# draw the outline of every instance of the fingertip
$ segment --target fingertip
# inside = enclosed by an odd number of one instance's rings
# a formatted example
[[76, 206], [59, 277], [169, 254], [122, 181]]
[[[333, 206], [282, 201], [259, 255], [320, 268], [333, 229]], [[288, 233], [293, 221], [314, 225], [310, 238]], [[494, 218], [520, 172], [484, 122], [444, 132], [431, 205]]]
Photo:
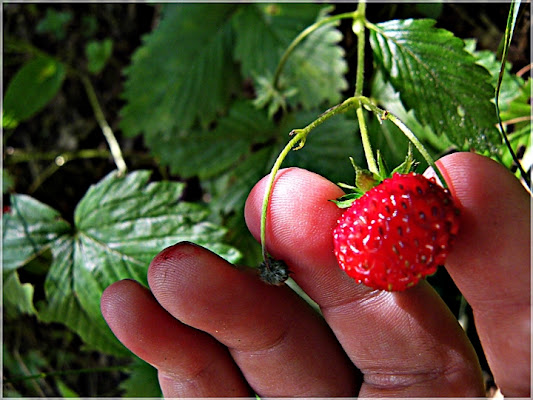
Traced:
[[104, 318], [112, 330], [116, 329], [117, 323], [120, 322], [123, 312], [127, 307], [125, 308], [131, 300], [132, 293], [145, 290], [139, 283], [131, 279], [125, 279], [113, 283], [106, 288], [103, 292], [100, 299], [100, 306], [102, 314]]
[[[267, 247], [273, 256], [288, 261], [292, 256], [300, 254], [308, 258], [317, 258], [317, 262], [332, 263], [332, 242], [331, 233], [336, 222], [342, 211], [331, 201], [343, 195], [343, 191], [336, 185], [318, 174], [299, 168], [288, 168], [279, 171], [276, 177], [270, 198], [267, 219]], [[259, 241], [263, 200], [268, 180], [268, 176], [257, 183], [250, 193], [245, 206], [245, 219], [251, 233]]]
[[[164, 249], [154, 257], [148, 268], [147, 276], [148, 284], [152, 291], [156, 291], [163, 286], [166, 287], [172, 287], [175, 279], [179, 277], [171, 272], [174, 267], [183, 265], [183, 273], [189, 272], [187, 266], [187, 259], [197, 257], [207, 250], [193, 243], [186, 241], [182, 241]], [[191, 275], [191, 278], [195, 277]]]

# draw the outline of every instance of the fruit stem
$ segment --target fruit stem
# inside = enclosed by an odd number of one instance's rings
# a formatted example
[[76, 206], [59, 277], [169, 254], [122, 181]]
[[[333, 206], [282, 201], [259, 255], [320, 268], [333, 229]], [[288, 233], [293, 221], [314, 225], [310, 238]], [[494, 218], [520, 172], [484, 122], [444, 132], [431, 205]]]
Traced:
[[[354, 97], [359, 99], [363, 94], [363, 86], [365, 78], [365, 43], [366, 39], [365, 34], [365, 23], [366, 3], [361, 0], [357, 6], [357, 18], [354, 17], [354, 20], [352, 28], [357, 37], [357, 69], [355, 75], [355, 92]], [[365, 117], [363, 111], [363, 106], [359, 100], [355, 111], [359, 125], [359, 130], [361, 133], [361, 139], [365, 156], [369, 171], [379, 176], [379, 171], [374, 154], [368, 133]]]
[[[366, 39], [365, 34], [365, 23], [366, 3], [363, 1], [359, 1], [352, 28], [357, 37], [357, 54], [356, 77], [355, 90], [354, 97], [357, 98], [361, 97], [363, 93], [364, 78], [365, 48], [365, 43]], [[371, 172], [377, 175], [379, 172], [371, 144], [361, 102], [358, 100], [356, 108], [356, 115], [358, 120], [363, 148], [368, 168]]]
[[373, 152], [365, 120], [362, 106], [359, 101], [359, 105], [357, 106], [356, 113], [359, 125], [363, 147], [364, 152], [367, 162], [368, 170], [374, 174], [379, 175], [379, 171], [377, 165]]
[[330, 118], [353, 107], [356, 102], [359, 102], [359, 98], [351, 97], [343, 102], [327, 110], [316, 119], [304, 128], [292, 130], [289, 135], [293, 137], [285, 146], [277, 158], [271, 170], [267, 186], [263, 200], [262, 208], [260, 234], [260, 238], [262, 250], [263, 260], [267, 269], [270, 269], [270, 263], [266, 246], [266, 228], [268, 209], [270, 198], [274, 183], [275, 177], [288, 153], [292, 150], [300, 150], [304, 145], [307, 137], [312, 130]]
[[275, 177], [283, 161], [291, 150], [296, 146], [301, 146], [301, 142], [304, 141], [308, 133], [305, 133], [304, 130], [300, 130], [287, 144], [277, 158], [271, 170], [263, 201], [261, 219], [260, 238], [263, 260], [267, 269], [270, 269], [270, 262], [266, 248], [266, 226], [268, 207]]
[[358, 10], [354, 12], [349, 12], [331, 16], [320, 20], [311, 25], [301, 32], [291, 43], [287, 48], [283, 54], [279, 62], [274, 74], [273, 83], [273, 87], [279, 89], [278, 86], [281, 73], [289, 57], [297, 46], [300, 43], [308, 36], [322, 26], [328, 24], [333, 23], [342, 19], [351, 18], [355, 20]]
[[356, 71], [355, 96], [361, 96], [363, 91], [364, 77], [365, 46], [365, 19], [366, 5], [365, 1], [360, 1], [356, 11], [357, 15], [354, 16], [354, 21], [352, 27], [353, 32], [355, 33], [358, 39], [357, 46], [357, 60]]
[[371, 111], [378, 115], [381, 120], [389, 120], [400, 129], [416, 148], [425, 160], [433, 169], [437, 175], [443, 187], [447, 188], [447, 184], [442, 174], [429, 153], [413, 132], [396, 116], [388, 111], [378, 107], [367, 98], [361, 95], [360, 102]]

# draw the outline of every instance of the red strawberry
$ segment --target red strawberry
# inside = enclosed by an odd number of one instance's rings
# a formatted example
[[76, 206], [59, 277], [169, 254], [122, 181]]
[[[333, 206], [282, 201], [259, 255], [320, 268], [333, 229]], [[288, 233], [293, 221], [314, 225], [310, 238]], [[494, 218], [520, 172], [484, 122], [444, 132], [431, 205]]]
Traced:
[[414, 285], [423, 277], [434, 273], [439, 265], [444, 263], [459, 226], [459, 211], [454, 205], [449, 192], [436, 184], [434, 178], [428, 179], [416, 173], [396, 174], [369, 190], [352, 204], [340, 218], [334, 232], [334, 250], [340, 266], [346, 273], [357, 281], [373, 288], [391, 291], [402, 291]]

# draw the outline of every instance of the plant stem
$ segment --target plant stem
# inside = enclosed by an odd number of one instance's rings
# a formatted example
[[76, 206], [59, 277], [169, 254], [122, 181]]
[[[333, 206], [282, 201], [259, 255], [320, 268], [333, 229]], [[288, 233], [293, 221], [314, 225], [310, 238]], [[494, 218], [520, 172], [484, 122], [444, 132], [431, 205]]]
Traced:
[[368, 109], [376, 114], [383, 120], [389, 120], [398, 127], [417, 149], [425, 160], [434, 170], [442, 184], [446, 189], [447, 185], [440, 171], [436, 165], [433, 159], [422, 143], [418, 139], [414, 133], [397, 117], [393, 114], [385, 110], [378, 107], [367, 98], [362, 96], [360, 99], [361, 104], [364, 104]]
[[302, 131], [295, 135], [284, 148], [277, 158], [271, 170], [263, 201], [261, 218], [260, 237], [263, 259], [267, 268], [270, 268], [268, 253], [266, 249], [266, 225], [269, 201], [276, 175], [280, 168], [283, 161], [291, 150], [300, 142], [305, 139], [306, 134]]
[[364, 117], [362, 105], [358, 105], [356, 112], [360, 130], [363, 148], [369, 171], [375, 174], [379, 174], [379, 172], [375, 158], [373, 152], [366, 124], [366, 121]]
[[[356, 35], [358, 40], [357, 45], [357, 58], [356, 75], [355, 92], [354, 97], [361, 97], [363, 93], [364, 81], [365, 47], [366, 43], [365, 26], [366, 4], [364, 0], [359, 2], [357, 9], [357, 18], [354, 17], [353, 30]], [[379, 174], [379, 172], [371, 144], [363, 111], [362, 104], [358, 102], [356, 110], [356, 115], [358, 120], [364, 152], [368, 168], [373, 174]]]
[[357, 12], [357, 18], [354, 17], [353, 30], [356, 35], [358, 40], [357, 45], [357, 58], [356, 73], [355, 96], [360, 96], [363, 94], [364, 76], [365, 48], [365, 32], [366, 4], [364, 0], [359, 2], [356, 12]]
[[108, 158], [110, 155], [110, 151], [106, 149], [84, 149], [79, 151], [59, 153], [51, 151], [52, 152], [27, 152], [12, 148], [8, 148], [6, 151], [6, 158], [4, 162], [8, 165], [33, 161], [45, 161], [56, 160], [61, 157], [65, 163], [72, 160], [79, 159], [102, 158]]
[[125, 162], [118, 142], [111, 128], [107, 122], [99, 103], [93, 87], [88, 77], [83, 74], [79, 74], [80, 78], [85, 88], [96, 119], [109, 146], [112, 155], [120, 175], [124, 175], [127, 171], [127, 167]]
[[499, 105], [501, 86], [503, 81], [503, 77], [509, 49], [511, 43], [516, 21], [521, 1], [519, 0], [512, 0], [510, 6], [504, 38], [504, 44], [502, 53], [500, 70], [495, 93], [495, 105], [499, 128], [499, 132], [504, 142], [528, 189], [531, 191], [532, 187], [530, 175], [525, 171], [510, 142], [502, 123]]
[[288, 59], [296, 47], [300, 43], [308, 36], [322, 26], [328, 24], [333, 23], [342, 19], [351, 18], [355, 18], [357, 11], [353, 12], [349, 12], [331, 16], [318, 21], [308, 27], [299, 34], [291, 43], [287, 48], [283, 54], [278, 64], [274, 74], [273, 83], [273, 88], [278, 88], [280, 76], [283, 69]]
[[266, 190], [263, 198], [261, 220], [260, 233], [260, 237], [263, 257], [266, 267], [270, 268], [268, 257], [268, 253], [266, 249], [266, 227], [269, 202], [274, 183], [275, 178], [285, 158], [291, 150], [297, 150], [303, 147], [307, 137], [312, 130], [324, 122], [328, 119], [353, 107], [354, 103], [358, 101], [356, 97], [351, 97], [342, 103], [327, 110], [318, 117], [318, 118], [302, 129], [296, 129], [290, 132], [293, 137], [286, 145], [278, 156], [271, 170]]

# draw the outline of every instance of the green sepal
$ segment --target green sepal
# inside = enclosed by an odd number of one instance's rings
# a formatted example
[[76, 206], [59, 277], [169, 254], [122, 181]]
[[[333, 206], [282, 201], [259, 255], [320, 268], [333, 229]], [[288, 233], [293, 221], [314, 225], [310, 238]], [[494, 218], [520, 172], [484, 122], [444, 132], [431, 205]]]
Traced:
[[355, 171], [355, 186], [350, 185], [343, 183], [337, 183], [341, 188], [345, 189], [346, 194], [332, 201], [340, 208], [349, 208], [353, 202], [361, 197], [368, 191], [377, 186], [386, 179], [392, 177], [395, 173], [406, 174], [415, 170], [419, 163], [414, 158], [411, 144], [409, 144], [408, 151], [404, 162], [389, 172], [389, 170], [379, 150], [377, 152], [377, 157], [378, 173], [373, 173], [356, 165], [352, 157], [349, 158]]
[[353, 193], [349, 193], [336, 199], [332, 200], [330, 200], [338, 206], [336, 207], [342, 208], [340, 209], [348, 208], [352, 205], [354, 201], [361, 197], [364, 193], [365, 192], [355, 192]]
[[382, 181], [380, 177], [365, 169], [359, 167], [355, 163], [352, 157], [349, 157], [356, 174], [355, 183], [355, 188], [359, 189], [363, 194], [374, 187]]
[[411, 172], [415, 171], [419, 164], [414, 158], [413, 155], [412, 146], [410, 142], [408, 148], [408, 153], [403, 163], [401, 164], [397, 167], [391, 172], [390, 176], [394, 175], [395, 173], [402, 174], [407, 174]]
[[377, 160], [379, 176], [379, 181], [380, 183], [385, 179], [390, 176], [390, 173], [385, 161], [382, 156], [381, 152], [377, 149]]

